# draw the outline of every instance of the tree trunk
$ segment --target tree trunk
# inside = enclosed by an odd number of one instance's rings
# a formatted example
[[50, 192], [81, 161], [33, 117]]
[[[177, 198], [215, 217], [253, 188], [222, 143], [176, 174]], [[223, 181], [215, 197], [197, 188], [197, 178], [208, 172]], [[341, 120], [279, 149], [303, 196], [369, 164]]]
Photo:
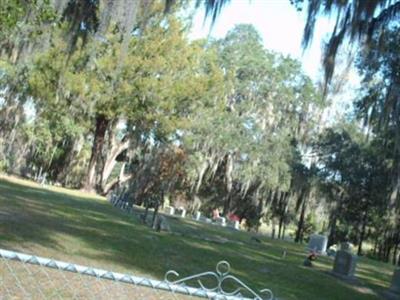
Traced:
[[112, 144], [112, 148], [110, 149], [106, 159], [102, 168], [101, 177], [101, 190], [104, 194], [104, 190], [108, 180], [114, 168], [117, 163], [116, 159], [119, 154], [128, 149], [129, 145], [129, 141], [127, 137], [124, 137], [121, 142], [115, 142], [115, 140]]
[[83, 147], [85, 139], [83, 135], [80, 135], [80, 136], [74, 139], [67, 154], [62, 167], [57, 176], [56, 180], [62, 184], [63, 186], [67, 186], [69, 184], [68, 179], [68, 175], [79, 162], [76, 159], [79, 155]]
[[223, 210], [223, 215], [225, 216], [229, 213], [231, 204], [231, 200], [232, 198], [231, 193], [228, 193], [225, 198]]
[[152, 223], [151, 227], [154, 229], [156, 229], [156, 219], [158, 212], [160, 204], [160, 202], [158, 201], [155, 206], [152, 219]]
[[144, 213], [142, 221], [146, 224], [148, 214], [149, 208], [149, 202], [147, 199], [145, 202], [145, 213]]
[[275, 231], [276, 231], [275, 227], [276, 223], [275, 225], [275, 221], [276, 220], [272, 219], [272, 231], [271, 238], [274, 239], [275, 237]]
[[118, 177], [109, 182], [103, 187], [102, 186], [102, 190], [101, 194], [104, 196], [107, 195], [110, 191], [116, 187], [116, 186], [121, 185], [126, 182], [132, 178], [133, 178], [134, 174], [130, 173], [131, 174], [124, 174], [124, 170], [126, 165], [126, 161], [121, 167], [120, 173]]
[[283, 224], [282, 241], [283, 240], [285, 239], [286, 227], [286, 223]]
[[195, 189], [195, 193], [198, 194], [199, 191], [203, 181], [204, 176], [206, 172], [209, 167], [209, 164], [207, 160], [205, 160], [202, 165], [198, 171], [198, 176], [196, 185]]
[[386, 231], [385, 238], [384, 246], [383, 259], [386, 262], [388, 262], [392, 246], [391, 243], [391, 234]]
[[365, 208], [363, 219], [362, 222], [362, 227], [359, 240], [358, 250], [357, 255], [360, 256], [362, 255], [362, 246], [365, 236], [366, 227], [367, 223], [368, 215], [368, 207]]
[[226, 191], [227, 193], [226, 198], [224, 204], [223, 213], [225, 216], [229, 213], [231, 204], [232, 195], [232, 181], [233, 161], [232, 154], [227, 154], [226, 157], [225, 177], [226, 183]]
[[104, 144], [106, 130], [108, 125], [110, 121], [103, 115], [96, 115], [96, 125], [93, 143], [91, 155], [89, 163], [88, 170], [84, 187], [86, 191], [94, 192], [96, 188], [97, 166], [99, 162], [101, 157]]
[[394, 247], [393, 255], [392, 259], [392, 263], [395, 267], [397, 265], [398, 255], [398, 251], [399, 243], [396, 243]]
[[377, 255], [377, 251], [379, 242], [379, 238], [378, 235], [377, 235], [374, 242], [373, 255], [375, 256]]
[[298, 227], [296, 233], [295, 242], [298, 243], [298, 242], [302, 243], [303, 241], [303, 237], [304, 223], [306, 208], [306, 202], [305, 192], [303, 192], [301, 196], [302, 198], [303, 196], [302, 203], [302, 207], [300, 215], [300, 218], [298, 223]]
[[337, 222], [337, 218], [340, 213], [341, 209], [342, 197], [341, 195], [338, 195], [338, 202], [336, 208], [332, 211], [330, 219], [330, 223], [329, 225], [330, 231], [328, 239], [328, 247], [329, 247], [337, 242], [336, 239], [336, 232]]
[[289, 198], [290, 200], [289, 193], [287, 192], [283, 193], [283, 194], [281, 202], [279, 226], [279, 232], [278, 237], [279, 239], [283, 239], [284, 232], [285, 226], [285, 221], [288, 208], [289, 204]]

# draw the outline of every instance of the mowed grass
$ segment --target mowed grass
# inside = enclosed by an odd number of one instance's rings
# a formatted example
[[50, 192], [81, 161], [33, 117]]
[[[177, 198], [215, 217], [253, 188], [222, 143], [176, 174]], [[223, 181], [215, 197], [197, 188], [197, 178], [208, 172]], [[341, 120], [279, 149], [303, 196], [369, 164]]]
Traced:
[[[256, 290], [267, 288], [271, 289], [277, 298], [286, 300], [357, 299], [381, 299], [380, 294], [389, 286], [393, 270], [392, 266], [363, 258], [359, 259], [357, 270], [358, 285], [341, 281], [329, 274], [334, 260], [328, 257], [319, 257], [314, 268], [307, 268], [302, 265], [306, 253], [304, 245], [258, 237], [262, 242], [253, 241], [250, 234], [195, 222], [188, 219], [168, 219], [173, 233], [156, 232], [141, 223], [135, 215], [129, 215], [112, 206], [104, 198], [62, 188], [50, 187], [42, 187], [29, 181], [4, 176], [0, 178], [0, 248], [13, 250], [80, 264], [159, 279], [163, 279], [166, 271], [174, 269], [184, 276], [215, 269], [216, 262], [226, 259], [232, 266], [231, 272]], [[287, 257], [282, 259], [282, 249], [287, 249]]]

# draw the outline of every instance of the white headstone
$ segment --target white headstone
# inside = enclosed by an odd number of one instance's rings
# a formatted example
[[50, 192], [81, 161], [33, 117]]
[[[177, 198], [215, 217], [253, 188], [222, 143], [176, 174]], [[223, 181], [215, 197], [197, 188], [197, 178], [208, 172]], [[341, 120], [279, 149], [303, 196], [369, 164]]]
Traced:
[[185, 218], [186, 214], [186, 210], [183, 208], [181, 209], [180, 210], [181, 214], [180, 215], [181, 218]]
[[308, 245], [308, 249], [315, 251], [318, 253], [323, 254], [327, 253], [326, 252], [327, 247], [328, 239], [327, 237], [323, 235], [314, 234], [310, 236], [310, 237]]
[[175, 208], [173, 207], [167, 207], [167, 213], [170, 215], [174, 215], [175, 213]]
[[240, 225], [239, 221], [235, 220], [237, 221], [234, 221], [234, 229], [239, 230], [240, 229]]
[[226, 226], [226, 221], [225, 217], [218, 217], [215, 219], [216, 223], [224, 227]]
[[194, 218], [196, 221], [200, 221], [201, 216], [201, 212], [199, 211], [198, 210], [195, 214]]

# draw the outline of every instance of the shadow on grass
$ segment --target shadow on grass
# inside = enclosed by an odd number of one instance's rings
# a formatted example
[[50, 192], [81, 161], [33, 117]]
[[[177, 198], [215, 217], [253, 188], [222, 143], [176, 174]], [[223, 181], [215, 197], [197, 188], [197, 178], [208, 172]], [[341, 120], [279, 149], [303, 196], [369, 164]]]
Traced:
[[[207, 225], [188, 220], [170, 219], [172, 230], [182, 235], [154, 232], [139, 222], [137, 218], [113, 208], [108, 202], [96, 198], [82, 197], [35, 187], [26, 186], [0, 179], [0, 247], [28, 252], [33, 251], [36, 255], [50, 256], [56, 259], [66, 259], [72, 262], [124, 272], [144, 275], [163, 280], [165, 272], [171, 269], [178, 271], [182, 277], [205, 271], [214, 270], [218, 260], [228, 260], [232, 267], [232, 273], [257, 290], [270, 287], [280, 299], [378, 299], [372, 295], [366, 295], [346, 284], [325, 274], [319, 268], [309, 269], [301, 266], [305, 255], [302, 247], [291, 243], [261, 238], [262, 243], [252, 242], [248, 233], [222, 229], [212, 225]], [[204, 236], [223, 236], [228, 241], [221, 243], [203, 240]], [[373, 269], [362, 269], [362, 275], [373, 277], [379, 270]], [[289, 252], [285, 260], [281, 258], [283, 247]], [[321, 259], [321, 264], [328, 266], [332, 260]]]

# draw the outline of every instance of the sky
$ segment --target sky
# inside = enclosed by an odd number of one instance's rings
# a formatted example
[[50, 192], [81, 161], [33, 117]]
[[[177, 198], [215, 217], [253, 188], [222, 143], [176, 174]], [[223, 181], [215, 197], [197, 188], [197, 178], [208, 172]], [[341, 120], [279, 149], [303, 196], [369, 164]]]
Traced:
[[191, 32], [190, 37], [194, 39], [201, 38], [205, 38], [209, 35], [215, 38], [223, 38], [229, 30], [233, 28], [235, 24], [252, 24], [258, 30], [262, 37], [266, 48], [281, 53], [286, 54], [298, 59], [302, 62], [304, 70], [315, 82], [321, 74], [321, 41], [330, 31], [332, 24], [328, 18], [323, 18], [318, 21], [314, 36], [313, 43], [304, 53], [301, 44], [305, 22], [305, 11], [301, 12], [296, 11], [295, 7], [290, 4], [289, 0], [231, 0], [231, 3], [224, 7], [214, 26], [210, 27], [210, 22], [204, 23], [204, 10], [199, 10], [195, 15]]
[[[194, 39], [211, 37], [218, 38], [222, 38], [237, 24], [252, 24], [258, 31], [263, 39], [265, 48], [293, 57], [301, 61], [304, 71], [315, 82], [321, 81], [323, 74], [321, 64], [321, 58], [323, 41], [328, 39], [334, 25], [334, 21], [328, 17], [320, 17], [317, 21], [314, 33], [314, 37], [310, 46], [304, 51], [301, 45], [306, 18], [306, 9], [299, 13], [294, 6], [290, 4], [290, 0], [231, 0], [231, 2], [225, 6], [213, 26], [210, 26], [209, 20], [204, 24], [204, 9], [199, 9], [195, 14], [191, 31], [190, 38]], [[332, 105], [328, 112], [328, 119], [336, 118], [348, 111], [351, 101], [354, 97], [354, 92], [358, 86], [359, 82], [358, 76], [355, 70], [351, 70], [349, 79], [345, 93], [332, 100]]]

